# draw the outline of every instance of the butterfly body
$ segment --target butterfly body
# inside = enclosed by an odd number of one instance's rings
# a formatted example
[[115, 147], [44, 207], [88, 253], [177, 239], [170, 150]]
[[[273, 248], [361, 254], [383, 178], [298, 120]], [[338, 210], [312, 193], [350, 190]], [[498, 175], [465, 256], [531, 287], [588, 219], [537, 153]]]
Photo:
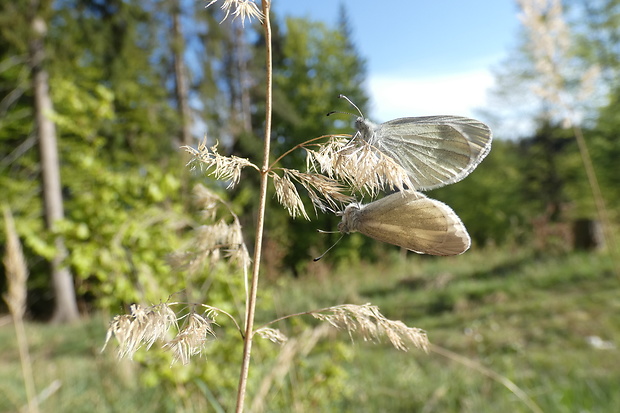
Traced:
[[359, 232], [376, 240], [396, 245], [421, 254], [442, 255], [456, 255], [461, 254], [469, 248], [471, 241], [466, 229], [460, 219], [451, 208], [439, 201], [427, 197], [419, 192], [409, 190], [395, 193], [365, 205], [358, 203], [353, 203], [347, 206], [342, 214], [342, 220], [338, 226], [339, 231], [343, 233]]

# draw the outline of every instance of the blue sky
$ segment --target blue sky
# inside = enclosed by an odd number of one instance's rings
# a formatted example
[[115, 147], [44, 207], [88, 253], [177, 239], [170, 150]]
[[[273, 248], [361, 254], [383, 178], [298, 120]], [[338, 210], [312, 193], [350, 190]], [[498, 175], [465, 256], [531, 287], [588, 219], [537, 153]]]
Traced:
[[492, 66], [499, 64], [517, 43], [519, 28], [518, 12], [514, 0], [374, 0], [273, 0], [272, 8], [281, 17], [288, 15], [323, 21], [332, 26], [336, 26], [340, 4], [346, 6], [356, 48], [368, 60], [367, 87], [372, 100], [370, 117], [373, 121], [381, 122], [398, 117], [447, 114], [477, 117], [477, 109], [485, 109], [487, 89], [493, 85]]

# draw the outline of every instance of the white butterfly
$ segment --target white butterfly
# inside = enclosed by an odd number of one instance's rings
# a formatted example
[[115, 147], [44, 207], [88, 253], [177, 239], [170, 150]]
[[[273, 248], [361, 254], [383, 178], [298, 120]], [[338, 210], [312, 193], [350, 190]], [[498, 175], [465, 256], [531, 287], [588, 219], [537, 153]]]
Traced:
[[353, 203], [347, 206], [341, 214], [343, 219], [338, 225], [338, 230], [344, 234], [358, 232], [380, 241], [400, 246], [409, 250], [422, 254], [440, 255], [444, 256], [461, 254], [470, 248], [471, 241], [466, 229], [460, 219], [450, 207], [440, 201], [429, 198], [417, 191], [409, 190], [401, 192], [397, 192], [368, 204]]
[[[357, 131], [354, 137], [360, 137], [374, 147], [394, 160], [407, 171], [413, 185], [413, 189], [425, 191], [460, 181], [474, 170], [490, 151], [492, 139], [491, 129], [485, 124], [470, 118], [455, 116], [434, 116], [399, 118], [377, 125], [364, 118], [360, 111], [361, 116], [357, 118], [355, 124]], [[345, 95], [339, 96], [346, 99], [359, 110]]]

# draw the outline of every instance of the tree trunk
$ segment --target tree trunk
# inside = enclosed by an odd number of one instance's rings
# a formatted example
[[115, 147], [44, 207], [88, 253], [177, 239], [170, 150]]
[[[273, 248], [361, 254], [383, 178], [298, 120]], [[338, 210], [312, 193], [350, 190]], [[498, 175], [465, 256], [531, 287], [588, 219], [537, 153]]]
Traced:
[[248, 64], [247, 60], [245, 39], [244, 37], [243, 28], [237, 24], [235, 28], [234, 40], [235, 46], [235, 58], [237, 67], [237, 71], [239, 79], [239, 92], [240, 96], [239, 109], [239, 116], [244, 133], [250, 133], [252, 129], [251, 120], [250, 78], [248, 71]]
[[[63, 203], [62, 199], [56, 134], [55, 125], [47, 116], [54, 110], [49, 93], [48, 75], [43, 66], [45, 56], [44, 45], [44, 39], [46, 35], [46, 25], [43, 19], [37, 15], [39, 4], [38, 0], [33, 0], [31, 9], [32, 17], [31, 22], [30, 59], [34, 97], [35, 124], [40, 153], [42, 190], [46, 228], [51, 231], [56, 221], [64, 218]], [[63, 238], [59, 236], [55, 240], [56, 254], [51, 263], [52, 279], [52, 285], [55, 297], [55, 306], [52, 318], [52, 322], [66, 322], [76, 320], [79, 316], [72, 276], [63, 262], [67, 255]]]
[[180, 5], [178, 0], [174, 0], [175, 2], [172, 12], [173, 17], [172, 26], [172, 49], [174, 61], [174, 66], [176, 89], [176, 96], [179, 114], [182, 122], [181, 139], [183, 145], [191, 145], [192, 141], [191, 130], [191, 114], [189, 102], [186, 69], [183, 58], [185, 49], [185, 45], [183, 34], [180, 27]]

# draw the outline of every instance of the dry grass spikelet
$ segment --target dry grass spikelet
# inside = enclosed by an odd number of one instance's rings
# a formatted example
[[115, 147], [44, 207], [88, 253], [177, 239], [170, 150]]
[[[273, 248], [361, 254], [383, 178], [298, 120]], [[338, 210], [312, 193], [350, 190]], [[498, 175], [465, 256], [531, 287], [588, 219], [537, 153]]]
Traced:
[[163, 348], [171, 351], [174, 357], [172, 362], [180, 361], [185, 365], [189, 363], [191, 357], [195, 355], [202, 354], [209, 336], [216, 337], [211, 325], [213, 321], [207, 317], [205, 317], [193, 312], [187, 316], [187, 321], [185, 325], [174, 339], [164, 344]]
[[342, 180], [352, 187], [355, 191], [364, 191], [374, 196], [379, 191], [387, 188], [403, 190], [407, 187], [413, 187], [406, 171], [391, 158], [363, 140], [354, 138], [348, 141], [339, 136], [335, 136], [317, 150], [306, 149], [308, 154], [307, 163], [310, 171], [319, 171], [330, 177]]
[[234, 156], [224, 156], [218, 153], [217, 148], [217, 143], [210, 148], [206, 146], [206, 137], [197, 149], [187, 146], [182, 147], [194, 157], [190, 163], [194, 163], [199, 162], [205, 165], [207, 173], [213, 175], [216, 179], [229, 181], [228, 189], [232, 188], [239, 183], [242, 169], [249, 166], [259, 170], [259, 168], [247, 159]]
[[314, 317], [321, 320], [326, 321], [338, 329], [342, 329], [346, 330], [351, 334], [355, 332], [361, 335], [364, 340], [374, 341], [379, 340], [382, 336], [386, 336], [394, 347], [402, 351], [408, 351], [408, 343], [412, 344], [416, 347], [428, 352], [429, 343], [426, 332], [417, 328], [409, 327], [402, 322], [397, 320], [390, 320], [381, 314], [378, 307], [370, 304], [359, 305], [345, 304], [328, 308], [318, 313], [313, 313]]
[[314, 170], [332, 177], [335, 175], [334, 168], [334, 161], [337, 157], [339, 152], [345, 147], [350, 140], [350, 136], [332, 135], [326, 143], [312, 146], [318, 146], [318, 150], [313, 150], [306, 146], [305, 148], [307, 152], [306, 164], [307, 170]]
[[291, 175], [288, 170], [284, 170], [282, 177], [274, 173], [272, 176], [278, 201], [286, 208], [290, 215], [294, 218], [301, 215], [306, 219], [310, 220], [296, 187], [291, 180]]
[[314, 207], [324, 211], [328, 208], [337, 209], [344, 203], [349, 203], [354, 199], [349, 195], [344, 193], [346, 188], [337, 181], [322, 174], [310, 173], [305, 173], [290, 169], [282, 169], [283, 173], [288, 177], [290, 182], [294, 181], [301, 185], [306, 191]]
[[3, 260], [6, 271], [7, 287], [7, 291], [3, 296], [12, 316], [16, 319], [23, 319], [26, 309], [27, 288], [26, 284], [28, 277], [28, 270], [14, 222], [13, 217], [8, 207], [4, 206], [4, 212], [6, 240], [5, 254]]
[[193, 203], [200, 208], [201, 217], [205, 220], [215, 221], [220, 205], [226, 205], [222, 198], [205, 186], [200, 184], [196, 184], [193, 189]]
[[161, 304], [145, 308], [135, 304], [130, 307], [131, 314], [122, 315], [118, 315], [112, 320], [108, 329], [104, 346], [102, 350], [103, 352], [112, 336], [115, 336], [119, 344], [118, 354], [119, 358], [129, 357], [131, 360], [136, 351], [144, 345], [149, 349], [156, 341], [165, 339], [171, 327], [178, 327], [176, 314], [167, 304]]
[[[227, 19], [232, 9], [233, 20], [240, 17], [243, 26], [246, 19], [250, 21], [255, 18], [262, 22], [264, 18], [263, 14], [255, 3], [250, 0], [225, 0], [220, 8], [226, 12], [222, 22]], [[205, 7], [208, 7], [217, 2], [217, 0], [213, 0]]]
[[267, 339], [277, 344], [283, 344], [288, 341], [288, 337], [281, 332], [280, 330], [267, 327], [262, 327], [254, 332], [262, 338]]
[[[118, 315], [111, 322], [107, 333], [103, 351], [112, 337], [116, 337], [119, 346], [118, 351], [118, 357], [132, 359], [136, 351], [143, 346], [148, 350], [155, 342], [159, 341], [163, 343], [162, 348], [173, 353], [173, 362], [180, 361], [184, 364], [188, 364], [191, 356], [202, 353], [208, 336], [216, 337], [211, 325], [215, 323], [214, 319], [217, 314], [216, 310], [210, 309], [203, 315], [192, 312], [184, 316], [186, 320], [184, 326], [179, 330], [177, 314], [166, 304], [160, 304], [145, 308], [138, 305], [131, 305], [130, 314]], [[178, 333], [173, 338], [169, 339], [170, 330], [173, 326]]]
[[220, 210], [225, 210], [228, 221], [232, 215], [232, 222], [228, 223], [225, 219], [209, 224], [205, 224], [194, 229], [194, 236], [189, 251], [177, 252], [170, 255], [168, 260], [173, 267], [186, 269], [191, 273], [195, 273], [201, 270], [208, 264], [214, 264], [227, 257], [230, 262], [244, 269], [250, 265], [250, 257], [243, 238], [242, 228], [239, 219], [230, 206], [221, 197], [202, 185], [197, 185], [194, 189], [194, 196], [196, 204], [201, 207], [202, 216], [207, 220], [215, 220], [220, 214]]

